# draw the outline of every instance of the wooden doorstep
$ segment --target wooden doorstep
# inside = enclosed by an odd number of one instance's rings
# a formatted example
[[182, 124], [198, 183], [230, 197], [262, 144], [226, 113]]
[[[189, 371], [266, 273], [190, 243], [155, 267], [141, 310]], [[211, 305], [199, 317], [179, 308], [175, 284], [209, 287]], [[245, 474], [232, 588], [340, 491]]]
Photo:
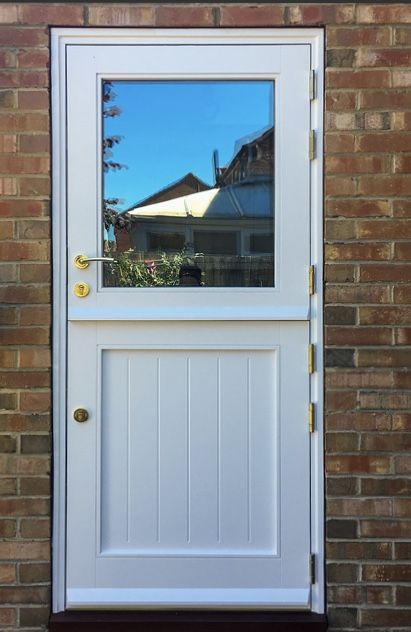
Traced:
[[169, 611], [65, 611], [52, 614], [49, 623], [49, 632], [229, 632], [325, 632], [327, 628], [327, 618], [325, 614], [293, 612], [251, 612]]

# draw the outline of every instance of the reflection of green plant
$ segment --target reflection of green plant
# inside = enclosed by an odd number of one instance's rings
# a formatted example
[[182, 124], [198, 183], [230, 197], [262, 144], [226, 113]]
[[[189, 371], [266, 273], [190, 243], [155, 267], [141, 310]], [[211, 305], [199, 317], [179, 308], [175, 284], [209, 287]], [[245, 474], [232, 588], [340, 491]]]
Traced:
[[179, 272], [182, 265], [186, 265], [191, 263], [191, 259], [183, 252], [172, 254], [167, 254], [163, 252], [159, 252], [152, 258], [143, 260], [134, 258], [133, 253], [123, 253], [116, 255], [116, 264], [109, 264], [105, 267], [110, 270], [109, 285], [113, 286], [128, 287], [144, 287], [179, 286]]

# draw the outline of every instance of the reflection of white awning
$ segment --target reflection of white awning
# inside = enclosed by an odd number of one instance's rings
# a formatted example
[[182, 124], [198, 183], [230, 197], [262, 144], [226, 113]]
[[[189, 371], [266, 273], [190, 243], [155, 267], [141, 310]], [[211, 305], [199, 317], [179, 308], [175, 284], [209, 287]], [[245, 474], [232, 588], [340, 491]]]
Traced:
[[144, 218], [151, 217], [208, 217], [218, 218], [249, 217], [268, 218], [273, 216], [272, 185], [268, 182], [261, 181], [238, 185], [231, 185], [220, 188], [215, 188], [136, 208], [128, 213], [132, 216]]

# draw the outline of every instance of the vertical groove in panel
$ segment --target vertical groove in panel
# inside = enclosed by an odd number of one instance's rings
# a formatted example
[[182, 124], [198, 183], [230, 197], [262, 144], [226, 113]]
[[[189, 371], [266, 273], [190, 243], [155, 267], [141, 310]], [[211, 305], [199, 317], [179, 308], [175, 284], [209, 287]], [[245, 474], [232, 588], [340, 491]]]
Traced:
[[247, 359], [247, 530], [248, 542], [251, 543], [251, 359], [249, 356]]
[[216, 499], [217, 505], [216, 509], [217, 517], [217, 541], [221, 543], [221, 492], [220, 488], [221, 482], [221, 414], [221, 397], [220, 376], [221, 372], [220, 359], [218, 356], [217, 361], [217, 379], [216, 383], [217, 393], [217, 440], [216, 444], [217, 458], [217, 470], [216, 493]]
[[187, 463], [187, 543], [190, 543], [191, 535], [191, 485], [191, 404], [190, 400], [191, 394], [191, 386], [190, 373], [191, 369], [189, 356], [187, 358], [187, 378], [186, 382], [187, 396]]
[[127, 402], [126, 406], [127, 424], [127, 465], [126, 463], [127, 471], [126, 513], [127, 535], [127, 542], [130, 543], [131, 523], [131, 448], [132, 450], [131, 441], [131, 358], [127, 357], [127, 373], [126, 377], [127, 391]]
[[156, 540], [159, 544], [160, 540], [160, 513], [161, 509], [160, 500], [160, 483], [161, 465], [160, 461], [161, 453], [160, 455], [161, 439], [160, 432], [161, 428], [160, 419], [161, 412], [160, 399], [160, 392], [161, 388], [160, 379], [160, 359], [158, 356], [157, 361], [157, 505], [156, 528]]

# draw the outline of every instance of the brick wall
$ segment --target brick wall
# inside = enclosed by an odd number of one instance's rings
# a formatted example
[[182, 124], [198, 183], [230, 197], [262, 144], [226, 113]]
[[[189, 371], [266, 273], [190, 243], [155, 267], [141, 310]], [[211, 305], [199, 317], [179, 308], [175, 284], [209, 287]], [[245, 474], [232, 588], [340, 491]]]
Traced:
[[411, 111], [411, 8], [405, 4], [352, 4], [176, 5], [60, 4], [0, 3], [0, 194], [1, 318], [0, 514], [0, 629], [44, 631], [49, 610], [50, 334], [50, 236], [49, 75], [48, 26], [310, 26], [325, 25], [327, 45], [325, 170], [326, 262], [326, 424], [328, 597], [331, 630], [407, 631], [411, 625], [411, 455], [411, 377], [407, 368], [411, 358], [411, 221]]

